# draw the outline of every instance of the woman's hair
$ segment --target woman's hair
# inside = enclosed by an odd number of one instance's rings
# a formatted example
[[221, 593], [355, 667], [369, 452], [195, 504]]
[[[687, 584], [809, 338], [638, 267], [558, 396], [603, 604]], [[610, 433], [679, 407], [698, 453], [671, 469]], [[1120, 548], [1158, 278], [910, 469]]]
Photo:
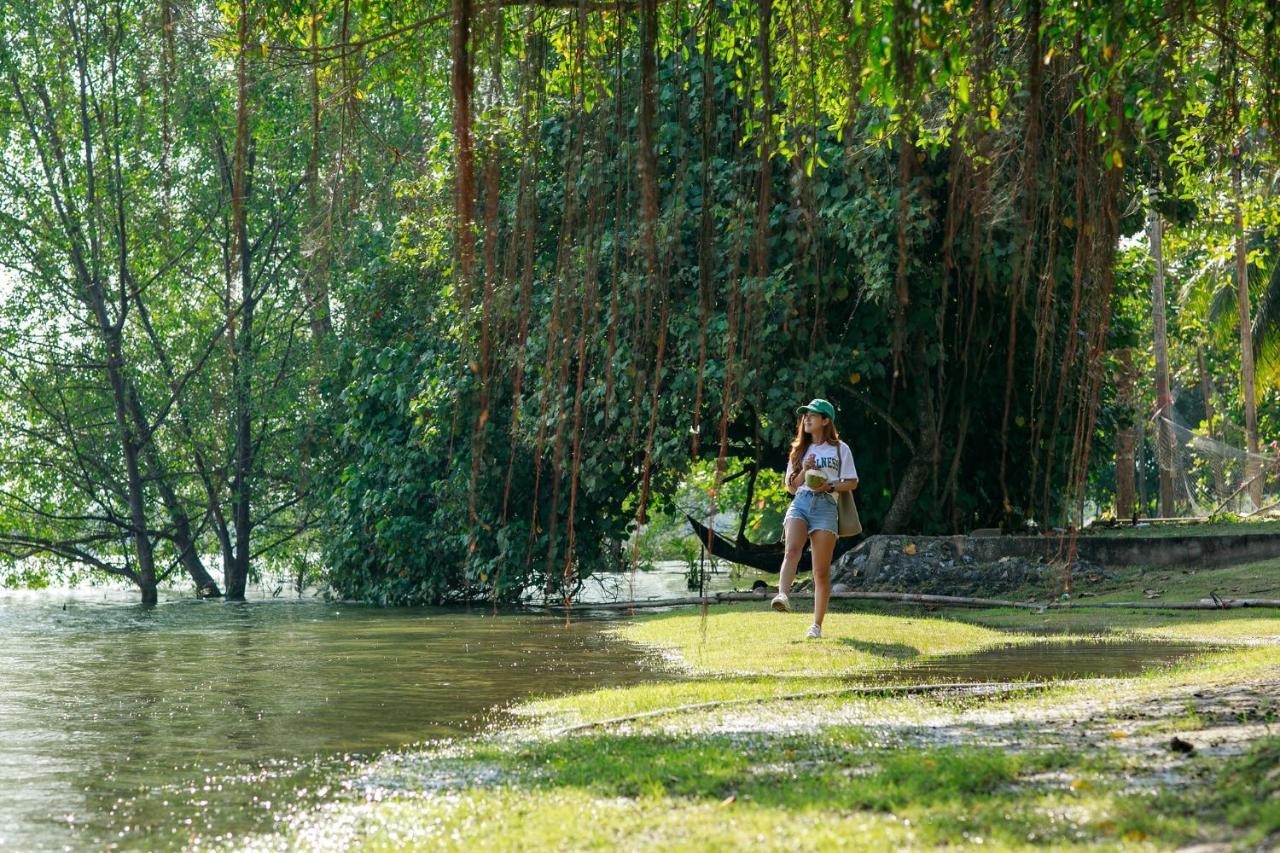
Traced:
[[[811, 444], [811, 440], [804, 428], [804, 414], [798, 416], [797, 433], [791, 445], [789, 456], [790, 469], [794, 472], [800, 469], [803, 459]], [[828, 418], [825, 427], [825, 440], [819, 443], [839, 444], [840, 440], [834, 421]]]

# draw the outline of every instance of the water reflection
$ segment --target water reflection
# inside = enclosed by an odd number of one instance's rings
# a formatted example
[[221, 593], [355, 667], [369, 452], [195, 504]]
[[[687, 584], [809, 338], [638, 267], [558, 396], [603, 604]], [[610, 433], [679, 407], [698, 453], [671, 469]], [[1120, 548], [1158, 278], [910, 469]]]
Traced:
[[601, 622], [523, 616], [419, 610], [378, 610], [317, 602], [262, 602], [234, 605], [178, 599], [144, 611], [126, 595], [71, 594], [0, 595], [0, 848], [179, 845], [194, 835], [265, 828], [303, 788], [312, 793], [354, 756], [475, 730], [491, 709], [530, 695], [660, 678], [645, 654], [603, 636]]
[[915, 683], [1042, 680], [1056, 680], [1096, 677], [1122, 677], [1134, 675], [1158, 667], [1171, 665], [1219, 649], [1211, 644], [1130, 638], [1118, 639], [1086, 639], [1054, 642], [997, 646], [974, 653], [939, 656], [909, 663], [895, 674], [904, 681]]

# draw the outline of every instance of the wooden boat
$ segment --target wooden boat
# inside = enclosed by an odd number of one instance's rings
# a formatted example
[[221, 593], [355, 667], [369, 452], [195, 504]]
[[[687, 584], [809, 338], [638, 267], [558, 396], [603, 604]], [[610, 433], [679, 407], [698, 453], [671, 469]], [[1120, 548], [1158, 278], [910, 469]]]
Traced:
[[[717, 532], [711, 530], [691, 516], [685, 515], [705, 550], [710, 540], [711, 546], [709, 553], [717, 558], [772, 574], [779, 573], [785, 549], [784, 542], [763, 544], [753, 543], [740, 534], [735, 542]], [[833, 561], [854, 547], [862, 538], [862, 536], [838, 538], [833, 557]], [[812, 570], [811, 555], [807, 547], [802, 554], [797, 568], [797, 572], [807, 572]]]

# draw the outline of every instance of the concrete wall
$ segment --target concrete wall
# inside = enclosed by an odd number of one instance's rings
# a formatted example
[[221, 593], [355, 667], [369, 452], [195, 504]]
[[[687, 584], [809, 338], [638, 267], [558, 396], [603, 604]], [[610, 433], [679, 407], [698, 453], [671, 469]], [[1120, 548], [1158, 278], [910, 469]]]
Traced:
[[[1077, 553], [1080, 558], [1105, 566], [1201, 566], [1252, 561], [1280, 557], [1280, 532], [1214, 536], [1112, 536], [1084, 535], [1077, 538]], [[1056, 536], [1003, 536], [977, 537], [960, 535], [947, 537], [873, 536], [840, 559], [840, 564], [847, 567], [860, 555], [866, 555], [866, 559], [857, 561], [871, 571], [879, 567], [888, 548], [901, 549], [911, 542], [921, 549], [945, 543], [958, 560], [967, 557], [976, 563], [992, 563], [1003, 557], [1018, 557], [1050, 561], [1066, 559], [1067, 539]]]

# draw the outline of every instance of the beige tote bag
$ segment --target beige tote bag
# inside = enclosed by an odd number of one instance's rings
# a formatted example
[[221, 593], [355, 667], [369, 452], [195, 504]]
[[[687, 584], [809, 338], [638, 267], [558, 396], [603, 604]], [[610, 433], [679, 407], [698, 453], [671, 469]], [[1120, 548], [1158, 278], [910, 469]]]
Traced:
[[[837, 493], [838, 536], [842, 538], [856, 536], [862, 533], [862, 526], [852, 491], [842, 491]], [[841, 459], [841, 455], [838, 450], [836, 458]]]

